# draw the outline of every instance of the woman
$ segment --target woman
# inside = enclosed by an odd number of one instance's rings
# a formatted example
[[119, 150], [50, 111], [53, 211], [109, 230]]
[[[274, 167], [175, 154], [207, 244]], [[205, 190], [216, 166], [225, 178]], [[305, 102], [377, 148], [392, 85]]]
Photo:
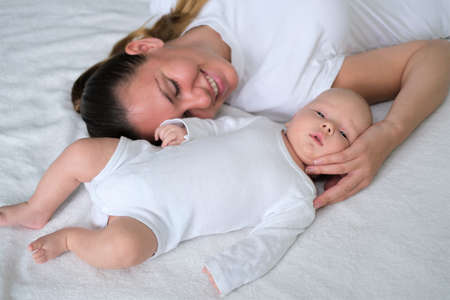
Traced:
[[[72, 95], [75, 107], [79, 108], [92, 136], [118, 136], [139, 137], [153, 140], [154, 129], [165, 119], [188, 115], [204, 118], [213, 118], [224, 102], [256, 114], [265, 115], [277, 121], [286, 121], [296, 111], [328, 87], [349, 88], [360, 94], [371, 104], [394, 98], [392, 106], [385, 119], [374, 124], [348, 149], [340, 153], [324, 157], [306, 170], [312, 174], [337, 174], [327, 185], [328, 189], [314, 203], [316, 208], [345, 199], [368, 185], [391, 152], [406, 139], [415, 128], [445, 100], [450, 84], [450, 42], [438, 39], [450, 35], [448, 16], [450, 9], [446, 1], [437, 0], [431, 4], [416, 0], [398, 2], [378, 1], [294, 1], [227, 0], [193, 1], [179, 1], [172, 12], [161, 17], [151, 29], [140, 28], [126, 37], [113, 48], [110, 58], [90, 68], [75, 82]], [[166, 13], [173, 2], [165, 0], [151, 1], [151, 12]]]

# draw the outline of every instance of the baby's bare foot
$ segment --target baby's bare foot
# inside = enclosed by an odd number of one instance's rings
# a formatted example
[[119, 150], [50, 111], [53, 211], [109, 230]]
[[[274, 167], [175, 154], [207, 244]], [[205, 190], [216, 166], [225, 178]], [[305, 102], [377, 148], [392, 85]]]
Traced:
[[67, 251], [68, 251], [67, 242], [67, 230], [63, 229], [44, 236], [32, 242], [27, 248], [32, 252], [32, 256], [36, 263], [42, 264], [49, 260], [53, 259]]
[[47, 223], [49, 216], [41, 211], [32, 207], [28, 202], [24, 202], [19, 204], [0, 207], [0, 226], [15, 226], [19, 225], [27, 228], [34, 229], [40, 229]]

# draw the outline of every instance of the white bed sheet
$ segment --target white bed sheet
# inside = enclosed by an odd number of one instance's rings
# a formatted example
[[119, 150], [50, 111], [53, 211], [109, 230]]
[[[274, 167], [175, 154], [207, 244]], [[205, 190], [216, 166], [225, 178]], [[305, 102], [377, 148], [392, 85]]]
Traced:
[[[370, 187], [346, 201], [320, 210], [314, 223], [300, 238], [275, 269], [262, 278], [230, 294], [229, 299], [449, 299], [450, 291], [450, 150], [450, 102], [448, 98], [443, 106], [427, 120], [387, 161]], [[79, 116], [72, 109], [69, 95], [72, 82], [85, 68], [103, 58], [116, 40], [142, 23], [148, 16], [147, 0], [124, 1], [120, 0], [43, 0], [0, 0], [0, 205], [22, 202], [30, 196], [44, 171], [62, 150], [75, 139], [86, 136], [86, 130]], [[243, 236], [245, 231], [194, 239], [158, 259], [127, 270], [107, 271], [92, 268], [70, 253], [42, 265], [34, 264], [26, 247], [33, 239], [66, 226], [91, 226], [86, 216], [91, 204], [84, 188], [79, 188], [59, 210], [44, 229], [35, 231], [19, 228], [0, 228], [0, 299], [216, 299], [217, 295], [201, 271], [202, 261], [208, 255], [214, 254]], [[373, 108], [376, 119], [381, 119], [390, 104], [382, 104]]]

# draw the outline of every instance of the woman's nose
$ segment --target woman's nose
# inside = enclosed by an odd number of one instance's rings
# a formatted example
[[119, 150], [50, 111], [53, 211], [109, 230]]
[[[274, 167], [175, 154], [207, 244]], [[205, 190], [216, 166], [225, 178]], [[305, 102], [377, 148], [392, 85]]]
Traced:
[[211, 91], [210, 85], [206, 79], [204, 72], [197, 68], [195, 72], [190, 73], [188, 79], [184, 80], [184, 84], [182, 84], [182, 96], [181, 101], [182, 107], [185, 111], [189, 111], [204, 110], [214, 106], [214, 96]]
[[321, 128], [324, 133], [329, 135], [333, 135], [335, 130], [335, 125], [334, 127], [333, 123], [329, 122], [324, 122], [321, 126]]
[[200, 109], [205, 109], [213, 105], [213, 99], [209, 89], [209, 85], [207, 82], [203, 73], [199, 71], [191, 86], [188, 86], [185, 90], [185, 92], [183, 101], [185, 106], [187, 110]]
[[191, 93], [187, 93], [184, 98], [183, 103], [185, 110], [202, 109], [203, 109], [207, 108], [211, 106], [211, 100], [210, 96], [207, 92], [200, 89], [196, 90], [194, 89]]

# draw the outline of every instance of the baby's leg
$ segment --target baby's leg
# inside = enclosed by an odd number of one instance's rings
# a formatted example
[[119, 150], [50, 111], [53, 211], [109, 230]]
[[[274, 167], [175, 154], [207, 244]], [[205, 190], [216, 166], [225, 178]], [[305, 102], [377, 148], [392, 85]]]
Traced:
[[92, 230], [81, 228], [66, 228], [40, 238], [30, 244], [29, 250], [34, 251], [33, 257], [37, 263], [43, 263], [58, 256], [64, 252], [71, 251], [87, 263], [97, 268], [112, 269], [127, 268], [142, 263], [156, 252], [157, 248], [157, 239], [153, 232], [144, 224], [130, 217], [112, 217], [108, 225], [104, 228], [100, 230]]
[[32, 229], [38, 229], [43, 227], [49, 219], [48, 212], [44, 211], [40, 211], [39, 208], [33, 206], [28, 202], [24, 202], [19, 204], [0, 207], [0, 226], [13, 226], [17, 225]]
[[15, 205], [0, 207], [0, 226], [11, 226], [18, 225], [33, 229], [38, 229], [44, 226], [62, 202], [78, 187], [81, 182], [86, 182], [92, 180], [104, 167], [112, 155], [118, 143], [118, 139], [82, 139], [75, 142], [65, 149], [61, 155], [56, 159], [44, 174], [31, 198], [26, 202]]

